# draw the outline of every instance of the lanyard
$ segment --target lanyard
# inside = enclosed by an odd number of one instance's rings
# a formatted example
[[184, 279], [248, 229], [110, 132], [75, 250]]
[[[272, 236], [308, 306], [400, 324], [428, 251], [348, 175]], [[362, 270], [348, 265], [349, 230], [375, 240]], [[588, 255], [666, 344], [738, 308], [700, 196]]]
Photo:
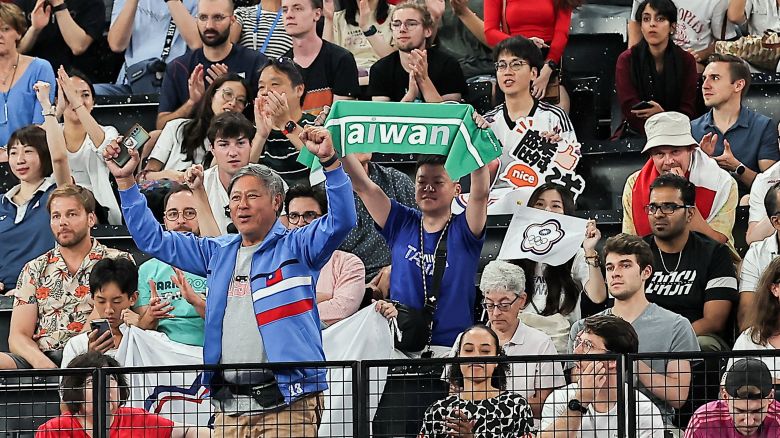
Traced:
[[[277, 13], [266, 37], [259, 51], [264, 54], [270, 41], [272, 35], [281, 17], [282, 13], [282, 9], [280, 8]], [[262, 7], [258, 3], [257, 7], [256, 20], [254, 26], [253, 32], [254, 36], [254, 46], [257, 50], [257, 36], [258, 28], [262, 12]]]

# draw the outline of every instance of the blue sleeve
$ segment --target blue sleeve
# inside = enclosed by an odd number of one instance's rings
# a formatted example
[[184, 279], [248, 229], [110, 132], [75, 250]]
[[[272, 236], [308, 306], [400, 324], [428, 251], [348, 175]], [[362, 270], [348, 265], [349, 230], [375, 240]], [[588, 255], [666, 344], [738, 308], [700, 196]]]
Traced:
[[[180, 84], [187, 84], [189, 76], [186, 66], [178, 57], [170, 63], [166, 69], [161, 88], [159, 100], [158, 113], [176, 111], [184, 102], [178, 91]], [[187, 73], [187, 77], [182, 77], [181, 72]]]
[[[761, 137], [759, 147], [758, 160], [769, 160], [780, 161], [780, 148], [778, 148], [778, 137], [776, 136], [777, 132], [774, 127], [774, 123], [770, 118], [765, 125]], [[755, 170], [760, 171], [760, 168]]]
[[[57, 83], [54, 74], [53, 70], [49, 62], [39, 58], [35, 58], [33, 61], [34, 65], [30, 67], [33, 67], [37, 69], [37, 77], [33, 80], [33, 84], [38, 81], [48, 82], [51, 85], [49, 99], [54, 106], [55, 100]], [[44, 118], [42, 114], [42, 108], [39, 101], [35, 99], [32, 124], [36, 124], [40, 125], [44, 122]]]
[[122, 10], [124, 6], [126, 0], [114, 0], [111, 15], [111, 23], [109, 24], [113, 25], [116, 19]]
[[325, 187], [328, 205], [328, 214], [316, 220], [309, 226], [297, 229], [290, 233], [293, 249], [309, 267], [319, 270], [327, 263], [333, 253], [341, 244], [351, 230], [356, 226], [357, 220], [353, 191], [351, 182], [341, 166], [333, 170], [324, 172], [326, 178]]
[[147, 206], [146, 199], [141, 193], [137, 185], [125, 190], [120, 190], [121, 206], [128, 229], [135, 243], [140, 250], [147, 253], [164, 262], [177, 267], [186, 272], [205, 277], [210, 259], [220, 246], [211, 239], [197, 237], [189, 233], [185, 233], [164, 231]]
[[391, 199], [391, 208], [383, 228], [376, 227], [380, 234], [387, 242], [388, 246], [392, 247], [397, 237], [398, 231], [404, 228], [406, 222], [413, 219], [416, 219], [415, 210], [400, 204], [395, 200]]

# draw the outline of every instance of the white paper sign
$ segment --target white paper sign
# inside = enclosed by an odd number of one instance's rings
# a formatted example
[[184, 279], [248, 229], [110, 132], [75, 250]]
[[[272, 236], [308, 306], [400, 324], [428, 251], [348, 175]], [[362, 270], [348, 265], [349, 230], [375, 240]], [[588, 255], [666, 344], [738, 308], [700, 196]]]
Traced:
[[572, 258], [580, 248], [584, 240], [587, 220], [533, 208], [518, 206], [516, 209], [506, 233], [498, 258], [502, 260], [513, 259], [528, 259], [538, 262], [542, 262], [552, 266], [559, 266]]

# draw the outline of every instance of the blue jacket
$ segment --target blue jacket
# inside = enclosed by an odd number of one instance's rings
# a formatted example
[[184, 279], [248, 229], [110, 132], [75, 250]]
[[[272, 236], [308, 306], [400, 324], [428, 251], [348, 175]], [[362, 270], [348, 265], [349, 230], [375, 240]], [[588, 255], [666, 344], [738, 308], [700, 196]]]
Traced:
[[[269, 362], [325, 361], [316, 302], [315, 284], [319, 271], [357, 222], [351, 182], [341, 167], [325, 173], [329, 214], [300, 229], [288, 230], [277, 220], [253, 256], [250, 281], [258, 327], [264, 342]], [[214, 238], [202, 238], [186, 233], [164, 231], [147, 207], [145, 198], [136, 185], [120, 193], [123, 213], [130, 232], [139, 249], [167, 263], [193, 274], [207, 277], [208, 295], [206, 306], [204, 348], [204, 364], [216, 364], [220, 362], [222, 345], [222, 328], [229, 285], [241, 242], [241, 235], [226, 235]], [[288, 404], [307, 394], [327, 389], [326, 370], [322, 369], [290, 369], [274, 371], [280, 390]], [[202, 384], [210, 383], [211, 373], [204, 373]]]

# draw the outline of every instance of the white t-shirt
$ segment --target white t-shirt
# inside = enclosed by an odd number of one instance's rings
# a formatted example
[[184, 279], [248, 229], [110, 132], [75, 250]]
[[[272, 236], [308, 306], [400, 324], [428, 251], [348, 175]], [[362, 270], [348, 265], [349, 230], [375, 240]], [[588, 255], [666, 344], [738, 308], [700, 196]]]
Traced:
[[[543, 263], [537, 263], [535, 272], [534, 291], [532, 299], [532, 304], [527, 305], [523, 312], [537, 314], [543, 311], [546, 306], [548, 291], [547, 285], [544, 279], [543, 275], [547, 265]], [[571, 275], [575, 282], [583, 289], [589, 280], [589, 270], [585, 258], [584, 249], [580, 248], [576, 254], [572, 264]], [[581, 294], [578, 294], [576, 305], [570, 314], [564, 316], [568, 319], [571, 324], [581, 319]], [[563, 303], [563, 295], [561, 293], [560, 302]]]
[[752, 35], [763, 35], [765, 30], [769, 30], [780, 31], [780, 15], [778, 6], [776, 0], [747, 0], [745, 6], [745, 14], [747, 18], [747, 23], [748, 33]]
[[225, 209], [229, 204], [229, 197], [226, 189], [222, 184], [219, 178], [217, 165], [207, 169], [204, 173], [204, 186], [212, 213], [222, 235], [227, 233], [227, 227], [232, 221], [230, 217], [226, 216]]
[[780, 181], [780, 162], [777, 162], [767, 169], [757, 175], [751, 187], [749, 198], [749, 222], [758, 222], [768, 217], [764, 203], [764, 199], [770, 187]]
[[[720, 40], [725, 17], [728, 7], [728, 0], [676, 0], [675, 3], [678, 7], [677, 24], [677, 29], [674, 39], [676, 44], [686, 50], [691, 49], [698, 51], [705, 49], [715, 40]], [[724, 39], [729, 39], [737, 35], [734, 26], [730, 23], [726, 23], [727, 27]], [[632, 21], [642, 0], [634, 0], [631, 13]]]
[[[738, 337], [734, 345], [733, 350], [734, 352], [746, 350], [751, 351], [757, 350], [762, 351], [772, 351], [778, 349], [770, 344], [762, 345], [753, 342], [752, 337], [752, 329], [748, 329]], [[775, 380], [780, 380], [780, 356], [766, 356], [762, 357], [755, 357], [764, 362], [772, 374]], [[734, 361], [733, 357], [728, 363], [726, 369], [730, 369]]]
[[[333, 33], [334, 43], [346, 49], [352, 53], [359, 68], [368, 70], [372, 67], [374, 63], [380, 59], [360, 28], [347, 23], [345, 15], [346, 11], [342, 10], [334, 13], [333, 22]], [[392, 45], [392, 31], [390, 27], [391, 19], [395, 6], [389, 4], [388, 17], [382, 24], [377, 22], [375, 14], [371, 14], [368, 24], [376, 27], [378, 33], [386, 43]]]
[[[588, 408], [588, 412], [583, 414], [581, 427], [576, 437], [587, 438], [618, 438], [618, 409], [616, 404], [606, 413], [595, 411], [593, 403]], [[663, 438], [665, 429], [660, 413], [655, 405], [641, 392], [635, 390], [636, 404], [636, 438]], [[558, 417], [567, 416], [568, 410], [567, 403], [576, 396], [577, 384], [573, 383], [566, 387], [556, 390], [549, 395], [542, 410], [541, 431], [550, 428]], [[626, 429], [629, 423], [626, 419]]]
[[778, 256], [779, 250], [778, 251], [777, 230], [772, 235], [760, 241], [752, 243], [749, 248], [741, 265], [740, 282], [740, 292], [755, 292], [757, 288], [760, 277], [774, 258]]
[[[536, 389], [548, 389], [562, 387], [565, 383], [561, 361], [538, 362], [512, 363], [510, 367], [510, 374], [507, 378], [507, 390], [518, 393], [527, 400], [532, 396]], [[528, 356], [557, 355], [558, 353], [550, 337], [541, 331], [526, 325], [520, 322], [513, 336], [503, 347], [506, 356]]]
[[67, 151], [68, 160], [72, 175], [76, 184], [92, 191], [97, 203], [108, 209], [108, 215], [109, 223], [113, 225], [122, 225], [122, 217], [120, 208], [110, 183], [110, 173], [102, 155], [103, 150], [111, 141], [120, 135], [114, 126], [101, 126], [105, 136], [102, 144], [96, 146], [87, 134], [78, 151], [74, 152]]
[[170, 170], [183, 171], [195, 164], [202, 164], [205, 158], [206, 152], [210, 145], [209, 139], [204, 139], [203, 147], [199, 147], [194, 154], [194, 161], [187, 160], [186, 154], [181, 152], [181, 147], [183, 140], [182, 124], [192, 119], [180, 118], [167, 122], [149, 156], [150, 159], [154, 159], [164, 164], [162, 170]]

